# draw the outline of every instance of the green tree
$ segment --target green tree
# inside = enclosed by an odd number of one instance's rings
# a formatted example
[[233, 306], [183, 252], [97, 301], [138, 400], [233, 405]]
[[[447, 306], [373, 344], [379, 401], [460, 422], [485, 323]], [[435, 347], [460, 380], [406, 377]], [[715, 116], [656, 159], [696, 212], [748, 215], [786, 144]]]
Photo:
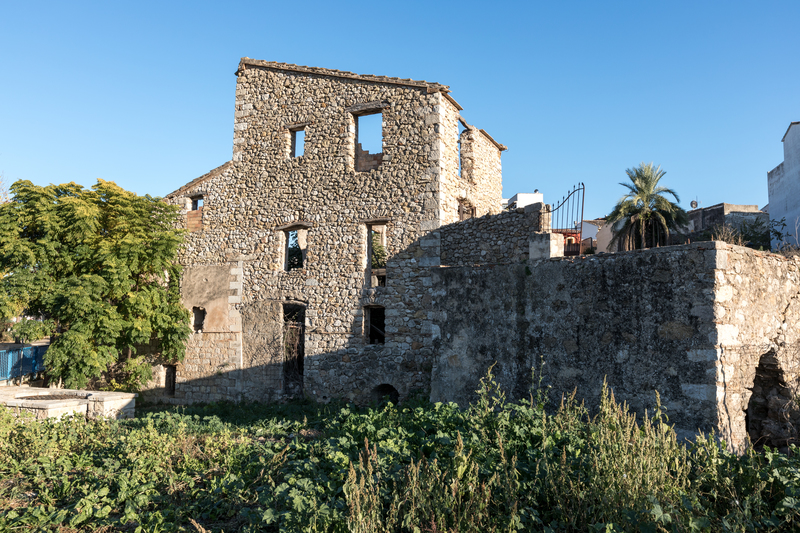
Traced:
[[172, 362], [182, 359], [189, 334], [189, 312], [181, 305], [179, 289], [180, 267], [173, 261], [183, 236], [177, 228], [178, 210], [157, 198], [139, 196], [101, 179], [91, 190], [74, 183], [41, 187], [26, 181], [18, 181], [11, 186], [12, 199], [0, 207], [0, 272], [6, 272], [0, 281], [0, 316], [11, 316], [23, 308], [29, 313], [53, 321], [52, 342], [44, 361], [50, 375], [64, 380], [66, 386], [80, 388], [89, 380], [111, 370], [122, 371], [134, 388], [151, 377], [149, 361], [138, 349], [157, 340], [162, 358]]
[[669, 244], [670, 231], [677, 232], [688, 224], [688, 216], [684, 210], [663, 195], [672, 195], [676, 203], [680, 201], [676, 192], [671, 189], [660, 186], [659, 182], [667, 172], [651, 163], [641, 163], [638, 167], [625, 170], [632, 183], [619, 183], [629, 191], [620, 199], [607, 219], [608, 223], [612, 225], [613, 237], [610, 244], [619, 244], [622, 249], [639, 249]]

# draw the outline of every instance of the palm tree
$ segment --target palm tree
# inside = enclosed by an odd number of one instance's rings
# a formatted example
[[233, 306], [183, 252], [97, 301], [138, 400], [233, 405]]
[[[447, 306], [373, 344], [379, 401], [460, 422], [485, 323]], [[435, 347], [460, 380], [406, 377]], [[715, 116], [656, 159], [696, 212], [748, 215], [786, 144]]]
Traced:
[[677, 203], [680, 199], [674, 190], [657, 185], [666, 172], [652, 163], [641, 163], [638, 167], [626, 169], [626, 173], [632, 183], [619, 183], [630, 191], [621, 198], [607, 219], [608, 224], [612, 224], [613, 237], [610, 244], [625, 250], [651, 247], [669, 244], [670, 230], [677, 231], [688, 224], [688, 217], [685, 211], [676, 204], [668, 200], [664, 195], [672, 195]]

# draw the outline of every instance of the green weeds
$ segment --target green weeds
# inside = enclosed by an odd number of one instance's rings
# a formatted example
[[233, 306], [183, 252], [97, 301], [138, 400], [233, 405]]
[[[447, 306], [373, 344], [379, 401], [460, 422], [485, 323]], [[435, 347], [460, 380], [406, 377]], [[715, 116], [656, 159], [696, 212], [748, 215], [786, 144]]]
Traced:
[[527, 402], [507, 402], [489, 374], [482, 382], [478, 401], [467, 409], [419, 400], [363, 408], [342, 404], [237, 405], [224, 403], [182, 408], [150, 409], [135, 420], [95, 422], [77, 418], [38, 422], [0, 412], [0, 531], [115, 531], [146, 532], [171, 531], [489, 532], [536, 531], [796, 531], [800, 519], [800, 460], [769, 451], [735, 456], [712, 436], [702, 436], [691, 446], [678, 442], [660, 408], [643, 420], [637, 419], [606, 390], [598, 413], [592, 417], [573, 398], [567, 398], [552, 415], [545, 410], [539, 394]]

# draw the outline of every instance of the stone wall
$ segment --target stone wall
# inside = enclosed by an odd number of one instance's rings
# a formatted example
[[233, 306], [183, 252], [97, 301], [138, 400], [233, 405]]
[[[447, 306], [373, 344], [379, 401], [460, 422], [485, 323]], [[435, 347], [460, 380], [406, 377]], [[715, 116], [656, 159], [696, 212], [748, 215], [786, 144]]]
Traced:
[[786, 387], [762, 394], [774, 404], [783, 400], [796, 379], [797, 350], [780, 346], [797, 346], [793, 331], [798, 326], [795, 300], [800, 292], [797, 277], [797, 263], [769, 254], [715, 242], [607, 255], [543, 261], [522, 265], [435, 269], [433, 280], [440, 338], [437, 342], [431, 380], [431, 400], [438, 401], [454, 400], [464, 404], [473, 399], [479, 380], [494, 362], [498, 380], [511, 397], [526, 397], [532, 384], [531, 369], [542, 369], [542, 378], [554, 402], [573, 391], [591, 407], [596, 407], [604, 380], [612, 387], [616, 396], [641, 414], [654, 406], [657, 390], [672, 422], [681, 435], [689, 437], [698, 430], [715, 431], [739, 450], [744, 445], [745, 415], [756, 369], [762, 355], [775, 349]]
[[539, 212], [527, 212], [522, 208], [492, 216], [483, 216], [444, 226], [438, 230], [441, 246], [441, 264], [448, 266], [465, 266], [493, 264], [518, 264], [528, 260], [529, 240], [532, 233], [538, 231], [539, 223]]
[[[451, 185], [458, 180], [458, 107], [446, 86], [437, 83], [366, 75], [243, 58], [237, 72], [233, 151], [233, 160], [168, 195], [167, 200], [182, 207], [192, 228], [180, 257], [188, 280], [207, 267], [237, 270], [236, 282], [208, 281], [214, 295], [228, 290], [228, 318], [237, 328], [195, 334], [190, 341], [185, 362], [178, 367], [176, 398], [187, 401], [210, 400], [221, 394], [244, 399], [279, 398], [286, 392], [282, 369], [283, 304], [290, 301], [305, 308], [304, 394], [323, 401], [333, 397], [369, 398], [375, 388], [391, 382], [402, 398], [414, 389], [426, 389], [435, 332], [426, 307], [430, 302], [430, 267], [440, 264], [438, 245], [425, 238], [453, 213], [462, 188]], [[500, 145], [480, 141], [476, 157], [489, 157], [490, 163], [475, 162], [484, 177], [469, 193], [473, 203], [485, 212], [500, 209]], [[382, 113], [383, 151], [364, 166], [357, 165], [357, 116]], [[384, 226], [388, 256], [384, 286], [373, 286], [367, 255], [368, 226]], [[302, 227], [306, 254], [303, 269], [285, 270], [287, 232]], [[365, 328], [367, 315], [385, 311], [385, 343], [370, 344]], [[184, 282], [186, 308], [217, 305], [188, 295], [194, 291]], [[292, 158], [292, 132], [304, 131], [303, 154]], [[203, 197], [202, 213], [191, 215], [192, 199]]]

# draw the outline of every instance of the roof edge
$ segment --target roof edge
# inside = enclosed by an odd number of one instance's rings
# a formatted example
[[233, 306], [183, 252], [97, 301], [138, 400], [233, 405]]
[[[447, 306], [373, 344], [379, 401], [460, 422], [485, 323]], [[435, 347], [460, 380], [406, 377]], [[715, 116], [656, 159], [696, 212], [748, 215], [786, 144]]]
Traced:
[[203, 175], [191, 181], [174, 191], [164, 196], [164, 198], [168, 198], [178, 196], [178, 194], [192, 187], [200, 184], [220, 174], [229, 167], [233, 165], [233, 161], [227, 161], [227, 162], [215, 168]]
[[243, 57], [240, 61], [236, 74], [237, 75], [248, 67], [255, 67], [266, 68], [324, 76], [329, 76], [375, 83], [382, 83], [432, 89], [438, 92], [448, 93], [450, 90], [448, 86], [434, 82], [421, 81], [415, 80], [381, 76], [356, 74], [352, 72], [338, 70], [275, 62], [263, 60], [259, 60]]
[[795, 121], [791, 122], [784, 135], [781, 140], [781, 142], [784, 142], [785, 138], [792, 126], [800, 124], [800, 121]]
[[501, 152], [504, 151], [509, 150], [507, 146], [499, 143], [490, 135], [483, 129], [479, 129], [479, 131], [491, 141]]

